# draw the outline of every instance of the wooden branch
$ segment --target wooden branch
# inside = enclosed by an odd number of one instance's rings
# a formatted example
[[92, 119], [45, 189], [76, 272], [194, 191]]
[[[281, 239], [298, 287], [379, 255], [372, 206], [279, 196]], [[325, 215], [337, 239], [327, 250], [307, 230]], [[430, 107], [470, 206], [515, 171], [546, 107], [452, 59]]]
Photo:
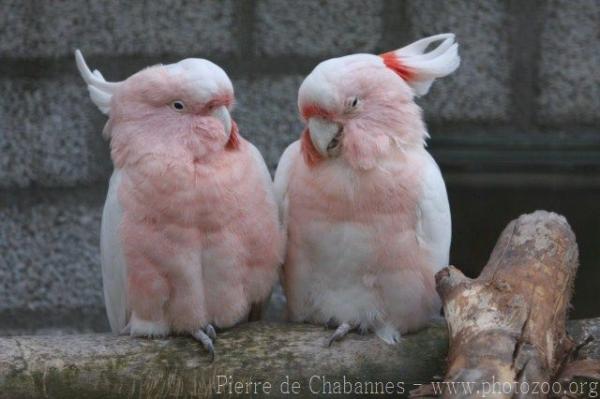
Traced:
[[[329, 349], [325, 346], [331, 332], [323, 328], [304, 324], [251, 323], [220, 333], [215, 344], [216, 354], [215, 361], [211, 364], [202, 346], [187, 337], [167, 339], [137, 339], [98, 334], [43, 337], [30, 336], [0, 338], [0, 398], [30, 398], [47, 397], [64, 399], [86, 397], [161, 398], [166, 397], [203, 397], [216, 393], [220, 383], [231, 376], [234, 382], [268, 382], [272, 385], [270, 397], [290, 396], [280, 393], [281, 385], [289, 375], [288, 389], [296, 380], [302, 397], [311, 394], [310, 386], [317, 390], [322, 389], [322, 375], [330, 382], [341, 381], [342, 375], [352, 382], [406, 382], [406, 392], [413, 387], [408, 385], [415, 382], [429, 381], [432, 375], [441, 375], [444, 357], [447, 351], [446, 326], [438, 326], [407, 337], [399, 345], [389, 346], [373, 335], [363, 336], [352, 334]], [[229, 386], [225, 385], [219, 392], [229, 394]]]
[[[567, 310], [570, 302], [574, 278], [578, 267], [578, 250], [574, 235], [565, 219], [561, 216], [543, 211], [537, 211], [531, 214], [524, 215], [509, 224], [501, 235], [487, 264], [478, 278], [474, 280], [467, 278], [456, 268], [450, 267], [441, 271], [436, 277], [438, 291], [444, 303], [444, 309], [450, 332], [450, 346], [446, 382], [475, 382], [481, 388], [495, 382], [513, 384], [513, 390], [492, 396], [498, 398], [528, 397], [519, 395], [516, 383], [531, 387], [542, 382], [552, 381], [567, 362], [575, 346], [566, 332]], [[446, 393], [445, 397], [456, 397], [456, 394]]]
[[[324, 347], [330, 331], [308, 325], [251, 323], [222, 333], [217, 340], [215, 362], [210, 364], [202, 347], [189, 338], [183, 337], [161, 340], [135, 339], [102, 334], [55, 336], [28, 336], [0, 338], [0, 399], [29, 398], [125, 398], [206, 397], [221, 392], [226, 396], [242, 396], [229, 393], [229, 385], [218, 387], [230, 375], [235, 382], [271, 383], [270, 397], [291, 397], [281, 391], [283, 382], [290, 381], [282, 388], [300, 392], [296, 397], [307, 397], [312, 389], [326, 394], [335, 389], [334, 382], [351, 381], [354, 394], [359, 388], [382, 391], [382, 386], [368, 385], [378, 382], [400, 384], [405, 393], [415, 388], [415, 383], [428, 383], [436, 376], [441, 376], [447, 352], [447, 328], [440, 324], [412, 335], [408, 335], [396, 346], [387, 345], [373, 335], [363, 336], [352, 334], [331, 348]], [[590, 336], [596, 338], [581, 351], [600, 360], [600, 318], [570, 322], [576, 342]], [[323, 376], [332, 384], [330, 389], [324, 382]], [[263, 387], [258, 385], [257, 390], [261, 395]]]

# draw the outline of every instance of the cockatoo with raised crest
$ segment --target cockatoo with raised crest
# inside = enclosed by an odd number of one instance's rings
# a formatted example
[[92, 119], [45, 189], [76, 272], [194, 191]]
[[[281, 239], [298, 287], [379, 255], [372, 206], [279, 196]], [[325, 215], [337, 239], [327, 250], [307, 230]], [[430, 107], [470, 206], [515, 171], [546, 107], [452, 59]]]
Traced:
[[374, 332], [387, 343], [396, 343], [403, 333], [417, 330], [439, 315], [441, 304], [435, 289], [434, 274], [448, 264], [451, 230], [449, 205], [444, 182], [438, 166], [424, 147], [428, 135], [419, 106], [414, 101], [414, 97], [426, 94], [434, 80], [452, 73], [459, 65], [458, 48], [451, 33], [424, 38], [403, 48], [380, 55], [359, 54], [330, 59], [319, 64], [306, 78], [299, 89], [298, 106], [306, 127], [300, 138], [286, 149], [279, 162], [275, 177], [275, 191], [288, 236], [287, 254], [283, 269], [283, 283], [288, 302], [288, 315], [291, 320], [330, 325], [337, 328], [328, 344], [341, 338], [353, 329]]
[[186, 59], [174, 64], [149, 67], [120, 82], [107, 82], [98, 71], [91, 72], [78, 49], [76, 57], [77, 66], [88, 87], [92, 101], [109, 117], [103, 134], [110, 139], [111, 155], [115, 169], [110, 181], [101, 227], [101, 260], [106, 308], [112, 330], [116, 333], [127, 332], [133, 336], [159, 336], [188, 333], [201, 342], [214, 357], [215, 328], [226, 328], [248, 319], [251, 310], [257, 310], [268, 299], [283, 260], [284, 240], [270, 176], [262, 156], [254, 146], [239, 135], [237, 126], [230, 116], [234, 93], [231, 81], [220, 67], [205, 59]]

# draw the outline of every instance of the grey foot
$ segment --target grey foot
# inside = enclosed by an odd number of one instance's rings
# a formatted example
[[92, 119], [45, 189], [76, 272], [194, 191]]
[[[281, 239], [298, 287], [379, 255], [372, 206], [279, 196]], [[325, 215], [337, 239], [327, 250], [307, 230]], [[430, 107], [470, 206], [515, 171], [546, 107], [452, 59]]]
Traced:
[[348, 323], [344, 322], [338, 326], [336, 330], [331, 336], [328, 341], [327, 346], [329, 347], [331, 346], [333, 342], [341, 340], [344, 337], [352, 330], [355, 328]]
[[216, 334], [215, 330], [213, 326], [209, 324], [204, 330], [200, 329], [193, 333], [192, 334], [193, 338], [200, 342], [204, 347], [208, 351], [209, 355], [210, 362], [214, 361], [215, 354], [214, 353], [214, 346], [213, 342], [216, 338]]
[[214, 341], [216, 340], [216, 332], [214, 326], [210, 324], [209, 323], [205, 329], [206, 334]]

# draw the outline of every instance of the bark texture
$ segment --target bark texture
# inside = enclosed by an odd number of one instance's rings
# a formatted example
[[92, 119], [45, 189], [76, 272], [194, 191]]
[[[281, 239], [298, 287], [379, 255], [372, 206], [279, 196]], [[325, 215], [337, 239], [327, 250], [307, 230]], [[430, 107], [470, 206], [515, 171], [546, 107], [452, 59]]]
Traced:
[[[56, 336], [28, 336], [0, 338], [0, 398], [188, 398], [204, 398], [217, 394], [219, 376], [233, 376], [235, 381], [271, 382], [273, 387], [269, 397], [305, 397], [312, 394], [310, 380], [311, 376], [324, 376], [329, 382], [342, 381], [344, 376], [353, 383], [380, 382], [404, 382], [405, 393], [418, 386], [412, 384], [429, 382], [436, 376], [441, 376], [446, 359], [448, 338], [446, 326], [440, 324], [406, 337], [396, 346], [387, 345], [373, 335], [363, 336], [352, 334], [331, 348], [323, 348], [331, 331], [307, 325], [251, 323], [222, 333], [216, 341], [217, 357], [211, 364], [202, 347], [191, 339], [183, 337], [161, 340], [134, 339], [102, 334]], [[576, 342], [583, 342], [590, 337], [595, 339], [581, 350], [581, 355], [600, 360], [600, 318], [595, 319], [571, 321], [568, 326]], [[298, 395], [281, 393], [281, 385], [288, 375], [290, 384], [297, 380], [301, 388]], [[230, 394], [222, 388], [220, 397], [243, 397], [268, 395]], [[312, 388], [323, 393], [321, 380], [313, 379]]]
[[[269, 382], [273, 385], [269, 397], [305, 397], [311, 395], [311, 388], [321, 391], [321, 375], [330, 382], [341, 381], [343, 377], [352, 382], [406, 382], [406, 392], [412, 388], [412, 383], [429, 381], [432, 375], [441, 375], [447, 348], [446, 326], [439, 325], [409, 336], [396, 346], [387, 345], [373, 335], [364, 336], [353, 334], [329, 348], [325, 347], [332, 330], [304, 324], [251, 323], [220, 333], [215, 343], [216, 356], [212, 364], [201, 345], [186, 337], [166, 339], [138, 339], [99, 334], [43, 337], [31, 336], [0, 338], [0, 398], [121, 398], [208, 397], [217, 393], [219, 376], [232, 376], [234, 381], [249, 382]], [[286, 395], [279, 390], [288, 375], [290, 383], [297, 381], [301, 387], [299, 395]], [[230, 394], [226, 387], [220, 391], [224, 397], [245, 397], [262, 395]]]
[[[480, 389], [493, 382], [511, 383], [514, 387], [508, 392], [504, 389], [487, 397], [499, 398], [532, 397], [531, 393], [521, 395], [519, 387], [553, 381], [571, 360], [575, 345], [566, 330], [567, 313], [571, 297], [573, 283], [578, 266], [578, 250], [575, 237], [567, 222], [562, 216], [544, 211], [537, 211], [520, 217], [509, 224], [500, 236], [487, 264], [478, 278], [473, 280], [466, 277], [456, 268], [450, 267], [439, 272], [436, 277], [438, 291], [442, 298], [449, 331], [450, 346], [445, 381], [458, 382], [475, 382]], [[477, 397], [469, 394], [459, 394], [447, 392], [444, 397]]]

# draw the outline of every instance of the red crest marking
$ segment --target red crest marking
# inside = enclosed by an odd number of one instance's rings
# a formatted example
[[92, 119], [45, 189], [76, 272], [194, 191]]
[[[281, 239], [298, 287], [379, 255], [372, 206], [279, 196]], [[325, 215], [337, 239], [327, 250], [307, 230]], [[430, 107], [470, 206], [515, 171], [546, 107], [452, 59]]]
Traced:
[[386, 66], [391, 69], [403, 79], [406, 81], [411, 81], [414, 77], [414, 73], [411, 69], [404, 65], [396, 55], [392, 52], [388, 52], [380, 55], [383, 60]]

